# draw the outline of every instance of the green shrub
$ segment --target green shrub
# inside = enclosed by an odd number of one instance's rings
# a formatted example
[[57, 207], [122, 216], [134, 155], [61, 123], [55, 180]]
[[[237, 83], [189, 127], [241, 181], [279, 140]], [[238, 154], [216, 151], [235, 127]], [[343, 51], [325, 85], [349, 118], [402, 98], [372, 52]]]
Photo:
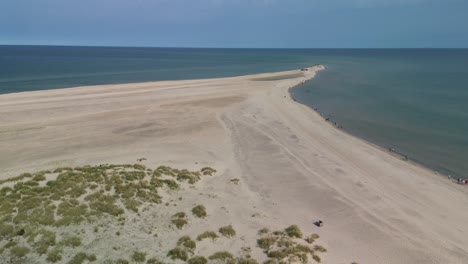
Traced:
[[87, 259], [89, 262], [93, 262], [97, 260], [97, 258], [95, 254], [90, 254], [92, 255], [87, 255]]
[[201, 241], [206, 238], [211, 238], [213, 240], [217, 238], [218, 238], [218, 236], [215, 232], [211, 231], [207, 231], [203, 233], [198, 236], [197, 235], [197, 240], [200, 241]]
[[151, 258], [147, 260], [147, 264], [165, 264], [162, 262], [156, 258]]
[[135, 251], [132, 256], [132, 258], [135, 262], [140, 263], [144, 262], [146, 258], [146, 253], [137, 251]]
[[297, 225], [293, 225], [285, 229], [286, 234], [290, 237], [302, 238], [302, 233], [298, 226]]
[[322, 252], [327, 252], [326, 248], [322, 247], [324, 246], [319, 245], [315, 245], [314, 248], [315, 251], [318, 251], [324, 253]]
[[171, 217], [176, 218], [185, 218], [186, 217], [186, 213], [184, 212], [179, 212], [175, 214]]
[[288, 235], [285, 233], [287, 232], [281, 231], [275, 231], [274, 230], [273, 235], [280, 236]]
[[56, 236], [55, 232], [47, 230], [40, 230], [39, 232], [40, 236], [39, 240], [33, 244], [34, 247], [36, 251], [39, 255], [45, 254], [50, 246], [55, 246], [56, 242]]
[[248, 258], [239, 258], [238, 260], [238, 264], [259, 264], [258, 261], [254, 260], [256, 259]]
[[312, 257], [316, 262], [320, 263], [321, 262], [321, 258], [317, 255], [314, 254]]
[[18, 246], [14, 246], [16, 247], [11, 248], [10, 252], [14, 257], [19, 258], [25, 257], [30, 251], [30, 249], [26, 247]]
[[287, 257], [289, 253], [284, 250], [272, 250], [267, 252], [267, 256], [270, 258], [275, 258], [279, 260], [281, 260]]
[[46, 178], [44, 174], [40, 173], [36, 174], [32, 179], [32, 180], [37, 182], [40, 181], [44, 181]]
[[201, 169], [201, 171], [203, 175], [207, 175], [212, 176], [215, 172], [216, 174], [216, 170], [210, 167], [205, 167]]
[[188, 264], [205, 264], [207, 263], [207, 259], [205, 257], [201, 256], [195, 256], [193, 257], [188, 260]]
[[168, 252], [167, 256], [171, 258], [173, 260], [179, 259], [185, 261], [187, 261], [188, 257], [188, 253], [183, 249], [179, 247], [176, 247]]
[[287, 247], [287, 248], [291, 247], [295, 244], [293, 240], [291, 238], [287, 237], [280, 237], [277, 243], [277, 246], [280, 247]]
[[129, 261], [125, 259], [119, 259], [115, 261], [115, 264], [129, 264]]
[[182, 246], [189, 250], [193, 252], [194, 251], [196, 247], [196, 243], [188, 236], [184, 236], [180, 238], [179, 239], [177, 243], [178, 246]]
[[17, 245], [17, 242], [15, 241], [10, 241], [8, 242], [4, 245], [5, 250], [6, 249], [13, 247]]
[[46, 260], [53, 263], [60, 261], [62, 258], [62, 251], [60, 249], [54, 248], [53, 250], [49, 251], [49, 253], [47, 255]]
[[257, 245], [264, 250], [268, 250], [275, 244], [278, 239], [278, 238], [273, 236], [269, 236], [267, 237], [261, 238], [257, 240]]
[[206, 208], [202, 205], [198, 205], [196, 206], [192, 209], [192, 213], [196, 216], [200, 218], [205, 218], [207, 215]]
[[311, 235], [306, 238], [305, 237], [305, 241], [309, 243], [310, 244], [312, 244], [315, 240], [319, 238], [319, 235], [317, 234], [313, 234]]
[[177, 219], [173, 219], [171, 220], [172, 224], [176, 226], [178, 229], [182, 229], [184, 226], [188, 224], [188, 221], [186, 219], [178, 218]]
[[81, 238], [77, 236], [72, 236], [74, 237], [70, 237], [64, 238], [61, 242], [61, 244], [67, 247], [70, 247], [75, 248], [81, 245]]
[[71, 264], [81, 264], [87, 259], [87, 255], [85, 253], [81, 252], [80, 252], [76, 254], [75, 255], [69, 262], [66, 263]]
[[238, 178], [233, 178], [229, 180], [231, 181], [229, 182], [231, 182], [237, 185], [238, 184], [240, 183], [240, 179]]
[[11, 225], [0, 222], [0, 237], [3, 238], [10, 238], [14, 233], [14, 227]]
[[135, 164], [134, 163], [133, 168], [137, 170], [144, 171], [146, 170], [146, 167], [143, 165], [139, 164]]
[[268, 259], [264, 262], [262, 263], [264, 264], [278, 264], [278, 261], [274, 259]]
[[232, 237], [236, 235], [236, 232], [231, 225], [227, 225], [229, 226], [221, 227], [219, 230], [219, 231], [223, 236], [228, 237]]
[[308, 255], [305, 253], [297, 253], [293, 256], [295, 257], [293, 258], [300, 259], [298, 260], [304, 264], [307, 264], [308, 262]]
[[267, 228], [263, 228], [259, 230], [258, 233], [259, 235], [263, 235], [269, 233], [269, 229]]
[[161, 182], [167, 185], [170, 189], [174, 190], [179, 188], [179, 186], [174, 180], [168, 179], [163, 179], [165, 180], [161, 180]]
[[223, 262], [227, 259], [232, 259], [234, 258], [232, 254], [226, 251], [221, 251], [213, 254], [208, 258], [211, 260], [222, 260]]
[[181, 173], [178, 173], [177, 176], [177, 180], [180, 181], [186, 181], [190, 183], [191, 184], [193, 184], [197, 182], [201, 179], [199, 175], [189, 172], [185, 170]]

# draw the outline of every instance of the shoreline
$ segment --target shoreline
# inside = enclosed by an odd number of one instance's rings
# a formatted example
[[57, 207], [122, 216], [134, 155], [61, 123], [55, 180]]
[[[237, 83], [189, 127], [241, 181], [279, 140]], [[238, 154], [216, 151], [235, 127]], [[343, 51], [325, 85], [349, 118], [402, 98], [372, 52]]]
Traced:
[[[288, 91], [291, 101], [301, 105], [305, 106], [311, 110], [326, 122], [330, 126], [337, 130], [362, 141], [370, 146], [378, 149], [384, 153], [397, 159], [407, 162], [412, 165], [426, 170], [431, 173], [437, 176], [445, 177], [446, 178], [451, 176], [450, 182], [456, 183], [455, 179], [458, 178], [452, 175], [442, 172], [439, 171], [429, 165], [419, 161], [395, 149], [386, 147], [370, 141], [363, 137], [358, 136], [350, 132], [340, 125], [332, 120], [333, 119], [328, 118], [316, 108], [310, 106], [299, 102], [292, 94], [292, 89], [296, 88], [305, 83], [301, 83], [297, 85], [290, 87]], [[308, 82], [313, 81], [313, 78], [306, 81]], [[392, 151], [388, 150], [392, 149]]]
[[[380, 148], [333, 126], [311, 108], [295, 101], [290, 92], [291, 88], [314, 77], [321, 65], [304, 72], [298, 70], [225, 78], [112, 85], [41, 91], [29, 93], [0, 95], [0, 132], [0, 167], [3, 178], [20, 174], [65, 166], [73, 167], [87, 165], [140, 163], [149, 167], [156, 167], [160, 165], [197, 170], [204, 166], [216, 168], [217, 176], [201, 184], [194, 192], [205, 199], [203, 203], [209, 211], [223, 212], [222, 224], [231, 224], [246, 234], [256, 234], [260, 228], [267, 227], [274, 230], [293, 224], [303, 227], [306, 234], [319, 233], [321, 242], [328, 250], [323, 259], [324, 263], [454, 263], [463, 263], [468, 257], [468, 251], [459, 245], [468, 244], [467, 229], [468, 214], [465, 209], [468, 196], [460, 187], [434, 175], [431, 171], [396, 158]], [[236, 244], [235, 251], [247, 246], [253, 249], [253, 257], [262, 253], [255, 244]], [[317, 219], [326, 223], [322, 228], [312, 225]], [[239, 179], [239, 185], [231, 185], [231, 179]]]

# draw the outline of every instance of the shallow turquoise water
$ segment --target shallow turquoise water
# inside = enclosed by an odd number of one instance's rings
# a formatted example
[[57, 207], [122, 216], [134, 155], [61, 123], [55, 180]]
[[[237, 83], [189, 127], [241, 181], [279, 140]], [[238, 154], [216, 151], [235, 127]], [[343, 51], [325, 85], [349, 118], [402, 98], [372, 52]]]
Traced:
[[325, 116], [343, 126], [346, 131], [387, 148], [391, 147], [415, 160], [441, 172], [461, 177], [468, 175], [468, 50], [374, 50], [355, 56], [345, 56], [327, 64], [328, 69], [318, 74], [317, 78], [303, 86], [294, 89], [292, 93], [298, 101], [316, 108]]
[[318, 108], [323, 114], [344, 127], [349, 132], [384, 147], [392, 147], [421, 163], [440, 171], [458, 176], [468, 176], [468, 49], [443, 50], [421, 49], [392, 50], [352, 49], [279, 50], [275, 49], [184, 49], [162, 48], [121, 48], [22, 46], [0, 46], [0, 93], [5, 93], [101, 84], [220, 77], [295, 69], [320, 63], [326, 65], [329, 69], [319, 73], [316, 79], [292, 90], [293, 96], [300, 102]]

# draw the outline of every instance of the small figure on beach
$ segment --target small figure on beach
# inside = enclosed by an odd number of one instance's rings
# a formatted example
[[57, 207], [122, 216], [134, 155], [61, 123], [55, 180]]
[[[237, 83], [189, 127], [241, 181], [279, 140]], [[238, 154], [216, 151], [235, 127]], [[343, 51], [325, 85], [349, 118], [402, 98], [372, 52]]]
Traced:
[[315, 221], [314, 224], [315, 225], [319, 227], [322, 227], [323, 225], [323, 221], [319, 220], [317, 221]]

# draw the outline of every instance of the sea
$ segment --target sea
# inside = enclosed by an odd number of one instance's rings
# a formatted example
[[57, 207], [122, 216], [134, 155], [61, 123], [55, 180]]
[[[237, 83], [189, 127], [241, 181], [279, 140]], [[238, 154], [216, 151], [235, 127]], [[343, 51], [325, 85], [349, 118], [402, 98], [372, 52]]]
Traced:
[[171, 48], [90, 47], [53, 46], [0, 46], [0, 94], [103, 84], [224, 77], [296, 69], [322, 63], [327, 69], [319, 73], [316, 78], [292, 89], [291, 93], [296, 100], [315, 109], [331, 122], [347, 132], [384, 148], [393, 150], [400, 155], [442, 174], [460, 178], [468, 177], [468, 49], [219, 49]]

